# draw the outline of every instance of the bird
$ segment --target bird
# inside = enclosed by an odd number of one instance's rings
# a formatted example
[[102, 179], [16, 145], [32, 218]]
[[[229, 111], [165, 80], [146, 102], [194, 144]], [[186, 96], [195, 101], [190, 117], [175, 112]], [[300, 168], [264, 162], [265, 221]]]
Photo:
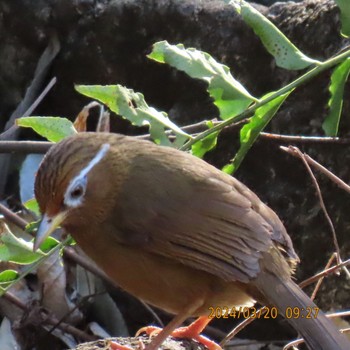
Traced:
[[[311, 318], [286, 317], [287, 308], [305, 309], [317, 307], [293, 280], [293, 274], [299, 259], [293, 247], [292, 241], [279, 217], [241, 182], [189, 153], [134, 137], [113, 133], [82, 132], [66, 138], [52, 146], [41, 162], [35, 178], [35, 194], [42, 216], [33, 246], [36, 251], [45, 239], [59, 226], [70, 233], [82, 250], [114, 281], [126, 291], [148, 303], [175, 315], [173, 319], [147, 346], [147, 350], [156, 350], [170, 334], [189, 335], [199, 340], [207, 340], [199, 334], [210, 321], [209, 308], [225, 308], [250, 307], [257, 302], [275, 307], [302, 336], [310, 350], [350, 350], [350, 342], [322, 312]], [[193, 324], [185, 328], [178, 328], [188, 317], [197, 317]], [[215, 344], [209, 340], [206, 345], [215, 350]]]

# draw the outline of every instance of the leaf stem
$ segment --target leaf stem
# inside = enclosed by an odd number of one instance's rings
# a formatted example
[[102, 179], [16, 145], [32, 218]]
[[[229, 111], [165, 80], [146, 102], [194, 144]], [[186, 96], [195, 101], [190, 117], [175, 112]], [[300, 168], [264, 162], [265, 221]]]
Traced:
[[203, 139], [209, 135], [215, 132], [220, 131], [227, 126], [231, 124], [242, 120], [251, 116], [255, 111], [257, 109], [281, 95], [282, 95], [292, 90], [310, 80], [324, 71], [340, 63], [347, 58], [350, 57], [350, 49], [344, 52], [323, 62], [307, 72], [295, 80], [278, 90], [272, 93], [268, 96], [260, 100], [256, 103], [252, 105], [243, 112], [233, 117], [227, 119], [221, 123], [199, 134], [195, 137], [184, 144], [179, 150], [187, 150], [194, 144], [198, 141]]

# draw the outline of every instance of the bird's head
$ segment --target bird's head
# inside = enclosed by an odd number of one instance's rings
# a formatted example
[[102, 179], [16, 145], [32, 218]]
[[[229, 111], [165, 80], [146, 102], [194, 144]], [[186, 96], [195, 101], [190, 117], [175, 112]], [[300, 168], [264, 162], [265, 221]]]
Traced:
[[79, 134], [65, 139], [51, 148], [41, 163], [35, 180], [35, 194], [42, 215], [42, 219], [34, 243], [34, 250], [37, 250], [41, 243], [59, 226], [71, 230], [89, 225], [89, 219], [92, 223], [98, 216], [103, 214], [103, 201], [108, 193], [106, 182], [108, 176], [108, 160], [110, 145], [107, 138], [86, 134]]

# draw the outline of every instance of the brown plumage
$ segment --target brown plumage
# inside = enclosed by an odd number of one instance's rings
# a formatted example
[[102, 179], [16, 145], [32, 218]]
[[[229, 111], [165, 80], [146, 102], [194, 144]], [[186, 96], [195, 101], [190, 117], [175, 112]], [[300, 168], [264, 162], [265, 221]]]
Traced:
[[[298, 259], [286, 230], [276, 214], [243, 184], [192, 155], [122, 135], [101, 133], [82, 133], [64, 140], [51, 148], [42, 163], [37, 174], [35, 192], [41, 211], [45, 215], [36, 245], [59, 224], [71, 234], [83, 250], [114, 280], [127, 291], [151, 304], [178, 315], [175, 324], [190, 316], [208, 315], [210, 307], [229, 307], [251, 305], [257, 300], [266, 304], [276, 306], [283, 316], [287, 307], [307, 308], [315, 306], [312, 302], [290, 278]], [[350, 349], [349, 342], [321, 312], [316, 319], [294, 319], [288, 320], [303, 336], [311, 349]]]

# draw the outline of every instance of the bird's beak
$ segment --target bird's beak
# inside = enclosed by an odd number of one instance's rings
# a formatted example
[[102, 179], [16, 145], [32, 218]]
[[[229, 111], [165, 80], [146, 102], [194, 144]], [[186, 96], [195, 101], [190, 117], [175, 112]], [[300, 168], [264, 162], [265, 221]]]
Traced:
[[65, 213], [64, 211], [59, 213], [52, 217], [51, 217], [46, 214], [43, 217], [40, 223], [39, 227], [37, 231], [36, 236], [34, 241], [33, 250], [35, 252], [43, 242], [49, 235], [53, 233], [53, 231], [59, 227], [64, 220], [66, 216], [66, 211]]

